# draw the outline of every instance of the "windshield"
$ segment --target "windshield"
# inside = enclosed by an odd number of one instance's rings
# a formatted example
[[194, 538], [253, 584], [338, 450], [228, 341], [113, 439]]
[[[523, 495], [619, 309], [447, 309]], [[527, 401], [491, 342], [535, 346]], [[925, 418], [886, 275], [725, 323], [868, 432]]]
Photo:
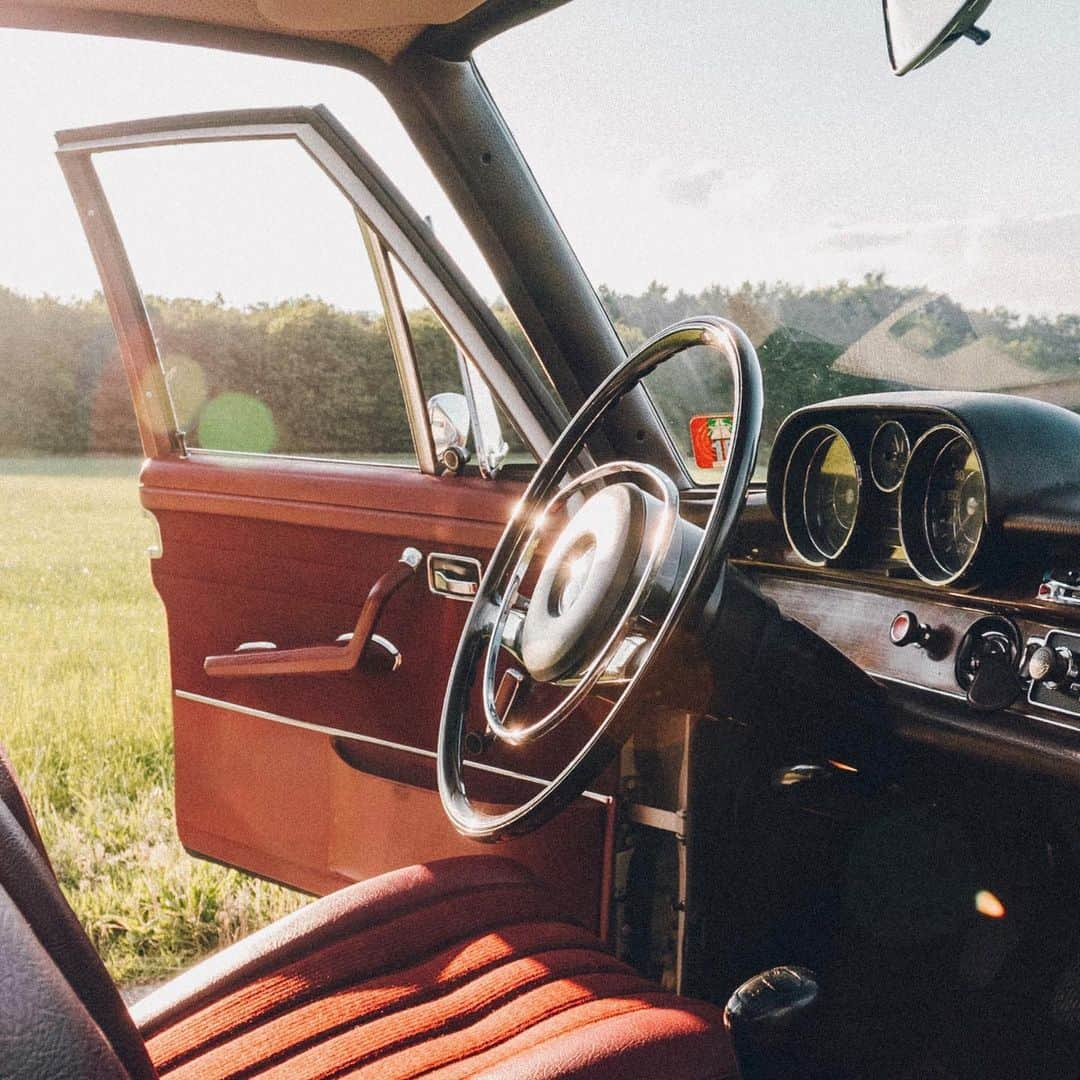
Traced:
[[[710, 312], [741, 323], [759, 349], [767, 393], [762, 468], [779, 422], [794, 408], [831, 397], [887, 389], [989, 390], [1035, 396], [1080, 410], [1080, 109], [1080, 20], [1061, 17], [1062, 5], [992, 4], [982, 21], [994, 35], [984, 48], [963, 41], [928, 67], [899, 80], [889, 72], [879, 4], [825, 0], [797, 13], [783, 0], [765, 0], [706, 9], [694, 0], [628, 7], [617, 0], [576, 0], [491, 42], [478, 54], [479, 65], [628, 349], [679, 317]], [[691, 418], [730, 410], [727, 385], [692, 355], [649, 390], [697, 479], [707, 483], [717, 475], [692, 457]]]

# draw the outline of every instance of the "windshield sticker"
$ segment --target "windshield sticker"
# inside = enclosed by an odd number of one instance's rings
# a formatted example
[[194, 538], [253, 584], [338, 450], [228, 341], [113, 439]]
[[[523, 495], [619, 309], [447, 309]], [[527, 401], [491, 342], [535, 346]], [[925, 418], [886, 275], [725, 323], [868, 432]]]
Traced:
[[701, 469], [722, 469], [726, 466], [730, 452], [733, 430], [733, 414], [693, 416], [690, 420], [690, 433], [695, 463]]

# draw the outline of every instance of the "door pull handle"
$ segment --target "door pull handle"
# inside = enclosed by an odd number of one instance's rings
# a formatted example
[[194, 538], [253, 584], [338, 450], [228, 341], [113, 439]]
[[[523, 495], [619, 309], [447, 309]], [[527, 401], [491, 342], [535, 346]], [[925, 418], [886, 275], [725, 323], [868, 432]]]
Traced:
[[394, 593], [413, 576], [423, 560], [421, 552], [408, 546], [391, 569], [384, 573], [369, 590], [353, 631], [339, 636], [334, 644], [286, 649], [278, 649], [269, 641], [243, 643], [233, 654], [208, 656], [204, 661], [204, 670], [209, 677], [258, 677], [346, 673], [360, 666], [370, 665], [382, 670], [395, 671], [401, 664], [401, 653], [386, 638], [374, 633], [374, 628], [385, 604]]

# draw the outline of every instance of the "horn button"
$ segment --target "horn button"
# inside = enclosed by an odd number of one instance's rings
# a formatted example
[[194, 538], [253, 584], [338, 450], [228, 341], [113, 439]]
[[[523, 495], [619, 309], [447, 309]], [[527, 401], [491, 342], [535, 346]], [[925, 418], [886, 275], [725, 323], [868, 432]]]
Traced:
[[579, 538], [578, 542], [572, 547], [556, 572], [554, 583], [550, 596], [551, 614], [558, 616], [564, 614], [580, 596], [584, 588], [596, 554], [596, 542], [593, 536], [587, 535]]
[[522, 629], [521, 657], [531, 676], [538, 681], [554, 682], [580, 671], [602, 647], [627, 613], [626, 609], [649, 559], [645, 537], [651, 509], [660, 504], [634, 485], [620, 482], [593, 494], [572, 517], [548, 553], [536, 583]]

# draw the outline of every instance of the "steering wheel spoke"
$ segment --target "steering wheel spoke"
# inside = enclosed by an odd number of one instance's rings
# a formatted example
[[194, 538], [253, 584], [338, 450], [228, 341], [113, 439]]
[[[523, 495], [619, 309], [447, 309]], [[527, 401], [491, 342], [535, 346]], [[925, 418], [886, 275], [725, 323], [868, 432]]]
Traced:
[[523, 662], [522, 658], [521, 643], [524, 624], [527, 612], [527, 602], [523, 605], [519, 601], [524, 598], [520, 597], [508, 611], [499, 638], [498, 647], [506, 651], [519, 665]]
[[625, 637], [608, 663], [599, 681], [601, 685], [620, 685], [630, 681], [651, 651], [652, 643], [650, 638], [639, 633], [630, 633]]
[[[631, 679], [650, 651], [652, 641], [646, 636], [636, 631], [625, 635], [616, 647], [593, 685], [606, 687], [622, 685]], [[555, 681], [553, 685], [569, 687], [577, 686], [581, 681], [581, 674], [572, 674]]]

